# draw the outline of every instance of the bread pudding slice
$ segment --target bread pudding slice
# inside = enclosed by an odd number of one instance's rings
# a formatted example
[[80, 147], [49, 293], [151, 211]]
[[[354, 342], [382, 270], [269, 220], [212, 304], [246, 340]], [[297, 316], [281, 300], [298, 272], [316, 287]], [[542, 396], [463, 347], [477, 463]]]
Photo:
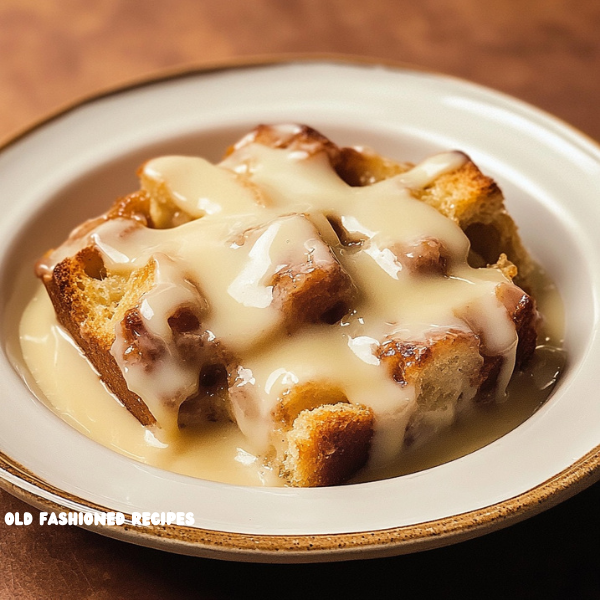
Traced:
[[505, 208], [500, 188], [461, 152], [442, 153], [415, 165], [385, 158], [368, 149], [339, 147], [309, 126], [260, 126], [231, 147], [217, 166], [197, 157], [162, 157], [148, 161], [140, 170], [141, 190], [117, 201], [106, 213], [79, 226], [64, 244], [44, 255], [35, 267], [48, 292], [60, 323], [69, 331], [108, 388], [141, 423], [170, 438], [204, 421], [235, 421], [251, 447], [290, 486], [317, 486], [342, 484], [362, 469], [395, 460], [407, 447], [433, 437], [473, 405], [501, 398], [512, 373], [526, 363], [535, 349], [539, 316], [530, 292], [532, 263]]

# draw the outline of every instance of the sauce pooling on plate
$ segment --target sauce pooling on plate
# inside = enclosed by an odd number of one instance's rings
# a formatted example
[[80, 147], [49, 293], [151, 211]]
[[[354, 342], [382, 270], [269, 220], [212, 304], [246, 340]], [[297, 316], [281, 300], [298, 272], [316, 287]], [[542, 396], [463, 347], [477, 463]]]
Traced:
[[[41, 285], [24, 312], [21, 324], [21, 347], [27, 364], [49, 406], [67, 422], [92, 439], [124, 455], [147, 464], [189, 476], [231, 484], [276, 486], [285, 483], [271, 469], [263, 465], [234, 423], [208, 423], [197, 428], [184, 429], [178, 439], [165, 444], [158, 441], [151, 432], [137, 421], [102, 384], [94, 370], [56, 321], [53, 308]], [[549, 396], [564, 362], [564, 356], [558, 348], [562, 329], [562, 306], [554, 288], [550, 287], [539, 297], [542, 311], [550, 326], [548, 336], [530, 365], [509, 384], [505, 401], [471, 413], [423, 445], [407, 450], [398, 461], [370, 473], [357, 475], [356, 481], [400, 475], [432, 467], [467, 454], [493, 441], [513, 429], [529, 417]]]

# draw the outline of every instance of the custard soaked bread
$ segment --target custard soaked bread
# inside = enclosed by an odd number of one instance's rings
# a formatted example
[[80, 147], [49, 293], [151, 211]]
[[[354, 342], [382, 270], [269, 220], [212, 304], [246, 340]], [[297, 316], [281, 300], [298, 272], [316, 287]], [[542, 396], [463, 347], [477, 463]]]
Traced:
[[47, 289], [60, 323], [70, 332], [109, 389], [140, 422], [165, 439], [176, 438], [180, 429], [211, 421], [235, 421], [256, 454], [291, 486], [317, 486], [341, 484], [359, 471], [395, 461], [408, 446], [430, 439], [475, 405], [503, 398], [511, 374], [526, 363], [535, 350], [538, 316], [530, 290], [531, 263], [497, 186], [461, 152], [440, 153], [416, 165], [391, 161], [363, 148], [341, 148], [306, 125], [260, 126], [231, 147], [218, 166], [196, 157], [158, 157], [140, 168], [141, 190], [116, 202], [104, 215], [82, 224], [60, 247], [47, 253], [35, 267]]

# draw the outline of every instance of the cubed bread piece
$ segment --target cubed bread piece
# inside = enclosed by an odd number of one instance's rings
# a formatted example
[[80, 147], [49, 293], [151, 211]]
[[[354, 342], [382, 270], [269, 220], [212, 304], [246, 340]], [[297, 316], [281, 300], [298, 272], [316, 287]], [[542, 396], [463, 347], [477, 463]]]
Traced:
[[[369, 409], [351, 404], [343, 391], [338, 387], [326, 381], [313, 381], [294, 385], [282, 394], [272, 414], [273, 424], [273, 442], [275, 454], [270, 457], [270, 462], [290, 484], [295, 486], [334, 485], [345, 481], [364, 465], [368, 459], [372, 434], [373, 418]], [[370, 423], [371, 434], [367, 431]], [[366, 418], [368, 412], [370, 419]]]
[[450, 256], [447, 250], [439, 240], [432, 238], [425, 238], [410, 245], [396, 244], [390, 248], [403, 268], [414, 274], [437, 275], [446, 276], [447, 272]]
[[[323, 239], [313, 222], [304, 214], [294, 214], [284, 216], [259, 227], [247, 231], [236, 239], [236, 244], [250, 247], [249, 254], [267, 238], [270, 242], [269, 250], [273, 269], [268, 268], [264, 276], [269, 280], [264, 282], [272, 287], [272, 306], [280, 312], [284, 326], [288, 333], [292, 333], [304, 324], [318, 322], [335, 323], [346, 313], [357, 292], [353, 282], [336, 257], [332, 249]], [[233, 290], [234, 297], [243, 300], [247, 279], [242, 271], [242, 278], [236, 280]]]
[[453, 409], [462, 396], [472, 397], [480, 384], [480, 373], [483, 363], [483, 359], [480, 354], [480, 341], [474, 333], [461, 330], [449, 330], [442, 332], [431, 332], [422, 340], [413, 340], [389, 339], [382, 343], [378, 351], [378, 356], [389, 371], [394, 380], [401, 385], [411, 385], [415, 387], [417, 403], [424, 411]]
[[110, 351], [115, 339], [115, 327], [124, 317], [128, 307], [134, 306], [141, 295], [153, 286], [153, 268], [149, 265], [127, 276], [107, 273], [99, 252], [93, 248], [85, 248], [72, 257], [68, 257], [58, 263], [52, 272], [52, 276], [44, 281], [50, 298], [54, 306], [59, 323], [67, 329], [96, 369], [107, 386], [143, 425], [155, 425], [155, 419], [144, 402], [128, 388], [121, 370]]
[[373, 413], [369, 408], [349, 403], [326, 404], [310, 410], [303, 410], [295, 420], [292, 428], [287, 434], [288, 447], [283, 465], [285, 476], [291, 485], [299, 487], [330, 486], [345, 482], [367, 463], [373, 435]]
[[440, 176], [430, 185], [413, 193], [416, 197], [432, 206], [459, 225], [471, 242], [471, 251], [481, 259], [479, 266], [496, 263], [502, 253], [519, 269], [516, 280], [519, 285], [530, 288], [531, 284], [529, 280], [533, 269], [533, 263], [523, 246], [515, 223], [506, 210], [502, 193], [499, 187], [490, 177], [483, 175], [477, 166], [470, 160], [459, 169]]
[[292, 265], [275, 273], [271, 282], [273, 286], [273, 304], [283, 313], [287, 330], [291, 332], [295, 330], [303, 323], [323, 322], [332, 324], [340, 320], [349, 308], [356, 291], [351, 279], [328, 249], [330, 260], [314, 266], [309, 256], [305, 262]]
[[415, 390], [417, 407], [409, 422], [405, 433], [404, 444], [409, 446], [416, 442], [423, 442], [438, 430], [453, 423], [461, 405], [472, 399], [480, 386], [483, 375], [484, 358], [480, 355], [480, 343], [478, 337], [470, 331], [450, 330], [444, 333], [434, 331], [423, 340], [413, 341], [390, 339], [382, 344], [379, 351], [379, 356], [393, 378], [402, 386], [411, 385]]

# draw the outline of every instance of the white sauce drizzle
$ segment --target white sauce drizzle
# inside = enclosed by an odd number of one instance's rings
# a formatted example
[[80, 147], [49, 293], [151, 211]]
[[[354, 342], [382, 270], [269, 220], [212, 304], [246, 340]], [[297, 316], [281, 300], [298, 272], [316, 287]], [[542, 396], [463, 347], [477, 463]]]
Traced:
[[[372, 352], [385, 337], [403, 332], [407, 339], [421, 340], [429, 330], [470, 329], [458, 315], [466, 306], [481, 328], [490, 351], [505, 358], [497, 393], [502, 397], [513, 369], [516, 346], [516, 329], [495, 294], [496, 287], [508, 280], [496, 269], [473, 269], [466, 263], [469, 241], [457, 225], [430, 206], [413, 198], [409, 190], [424, 187], [441, 175], [463, 166], [467, 157], [458, 151], [435, 155], [405, 173], [366, 187], [350, 187], [337, 176], [324, 153], [308, 154], [251, 144], [241, 147], [216, 167], [201, 159], [173, 156], [150, 160], [140, 174], [147, 187], [157, 186], [195, 220], [170, 229], [148, 229], [128, 219], [107, 220], [50, 255], [44, 268], [48, 271], [66, 255], [93, 242], [100, 251], [109, 271], [128, 273], [154, 259], [158, 267], [157, 286], [142, 299], [141, 311], [147, 328], [168, 343], [171, 334], [166, 320], [179, 305], [193, 304], [203, 308], [203, 325], [239, 358], [238, 382], [230, 392], [237, 424], [257, 454], [267, 452], [273, 427], [271, 414], [282, 393], [292, 384], [324, 380], [340, 387], [351, 402], [370, 406], [375, 413], [376, 427], [371, 459], [375, 466], [391, 461], [401, 452], [405, 427], [417, 407], [413, 388], [396, 384]], [[310, 325], [290, 336], [284, 329], [284, 315], [273, 306], [272, 276], [279, 271], [310, 259], [318, 266], [337, 260], [362, 292], [350, 317], [335, 325]], [[172, 430], [181, 401], [197, 387], [197, 376], [167, 357], [151, 378], [127, 366], [119, 356], [124, 350], [118, 334], [113, 353], [121, 365], [128, 386], [145, 400], [162, 428]], [[438, 240], [449, 254], [448, 276], [416, 276], [403, 268], [393, 251], [395, 244], [409, 245], [427, 238]], [[359, 233], [364, 240], [360, 249], [342, 247], [325, 217], [334, 217], [351, 233]], [[324, 240], [333, 244], [333, 255]]]

